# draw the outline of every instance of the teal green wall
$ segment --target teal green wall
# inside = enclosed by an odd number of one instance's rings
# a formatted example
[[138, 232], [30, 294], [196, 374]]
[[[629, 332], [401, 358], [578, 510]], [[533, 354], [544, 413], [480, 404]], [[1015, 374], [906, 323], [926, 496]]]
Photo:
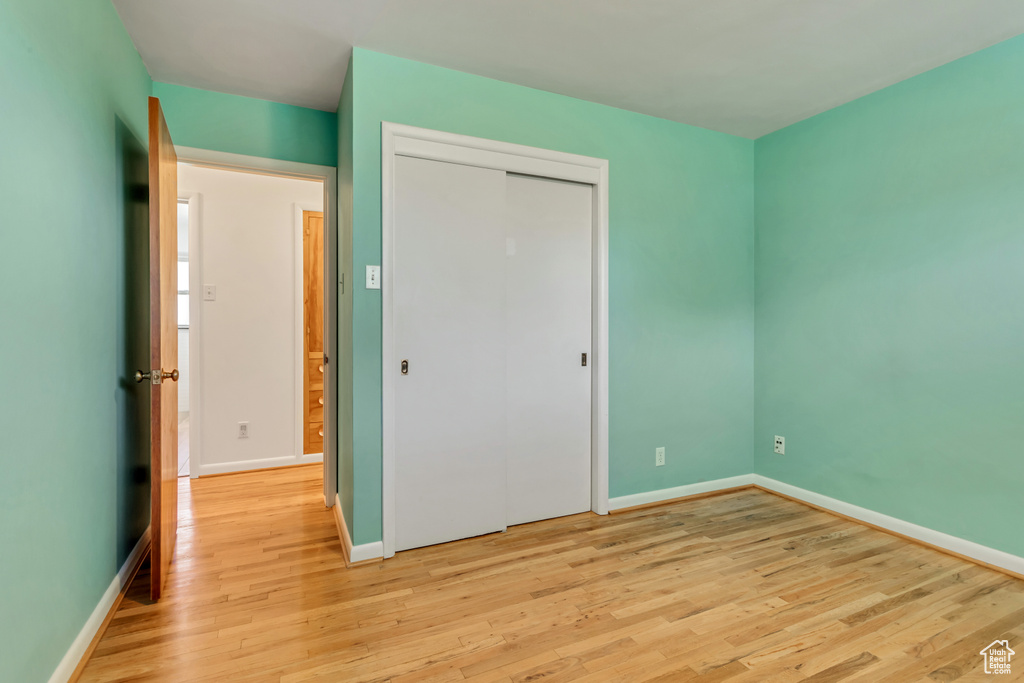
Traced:
[[[357, 545], [381, 539], [381, 298], [356, 276], [380, 260], [380, 122], [390, 121], [610, 159], [610, 493], [613, 497], [756, 471], [783, 481], [1023, 556], [1024, 536], [1016, 528], [1024, 485], [1024, 225], [1024, 88], [1024, 38], [1013, 39], [760, 139], [750, 141], [527, 88], [356, 49], [340, 103], [340, 115], [152, 82], [107, 0], [7, 0], [0, 5], [0, 207], [5, 228], [0, 236], [0, 446], [5, 468], [0, 484], [0, 681], [45, 681], [95, 607], [138, 535], [138, 501], [130, 500], [132, 399], [127, 388], [127, 226], [125, 150], [146, 138], [146, 95], [159, 95], [177, 145], [339, 167], [339, 230], [346, 291], [340, 301], [342, 390], [339, 489], [346, 520]], [[787, 456], [771, 453], [773, 434], [787, 436]], [[668, 465], [654, 468], [654, 447], [667, 446]]]
[[356, 283], [352, 272], [353, 203], [353, 72], [350, 60], [339, 104], [338, 117], [339, 130], [338, 171], [338, 219], [339, 257], [338, 272], [342, 282], [346, 283], [339, 293], [338, 339], [340, 344], [337, 353], [339, 359], [338, 372], [338, 478], [337, 489], [350, 538], [353, 532], [354, 479], [353, 468], [353, 347], [352, 312], [353, 292]]
[[125, 348], [125, 220], [120, 143], [130, 136], [145, 142], [150, 79], [109, 0], [5, 0], [0, 5], [0, 265], [0, 457], [3, 463], [0, 497], [0, 680], [30, 683], [46, 681], [98, 603], [125, 558], [130, 543], [118, 533], [135, 525], [126, 523], [121, 463], [126, 397], [123, 355]]
[[[908, 80], [756, 141], [757, 224], [756, 379], [756, 472], [876, 511], [1023, 556], [1024, 458], [1024, 37], [1016, 38]], [[775, 433], [787, 437], [785, 457], [772, 454]]]
[[329, 166], [337, 166], [338, 140], [337, 114], [250, 98], [155, 82], [153, 86], [153, 95], [159, 98], [175, 145], [282, 160]]
[[[612, 497], [751, 472], [753, 409], [753, 141], [356, 48], [351, 68], [354, 80], [354, 216], [353, 267], [356, 274], [381, 261], [380, 127], [383, 120], [608, 159], [610, 165], [610, 493]], [[381, 539], [381, 297], [353, 276], [354, 374], [354, 543], [361, 544]], [[666, 446], [668, 465], [654, 468], [654, 449]]]

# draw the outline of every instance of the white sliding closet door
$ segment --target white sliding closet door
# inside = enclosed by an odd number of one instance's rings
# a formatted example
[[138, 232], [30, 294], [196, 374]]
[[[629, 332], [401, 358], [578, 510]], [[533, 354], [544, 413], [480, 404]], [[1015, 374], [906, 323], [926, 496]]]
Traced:
[[[507, 321], [507, 414], [508, 426], [507, 459], [508, 523], [512, 525], [587, 511], [591, 509], [592, 262], [593, 208], [593, 186], [509, 174], [507, 182]], [[588, 355], [586, 367], [581, 363], [584, 352]]]
[[[506, 313], [505, 244], [506, 176], [505, 172], [407, 157], [395, 158], [393, 280], [395, 357], [383, 361], [396, 364], [395, 404], [395, 548], [402, 550], [503, 530], [506, 525], [506, 364], [505, 357]], [[398, 370], [403, 360], [408, 361], [408, 375]]]

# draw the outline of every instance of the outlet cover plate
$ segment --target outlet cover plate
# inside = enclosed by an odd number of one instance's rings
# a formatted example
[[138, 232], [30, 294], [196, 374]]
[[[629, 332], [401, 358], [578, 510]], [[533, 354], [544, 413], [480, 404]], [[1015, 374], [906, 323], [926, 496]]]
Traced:
[[774, 438], [774, 452], [777, 454], [785, 454], [785, 438], [781, 436], [776, 435]]
[[374, 265], [366, 265], [366, 289], [371, 290], [375, 289], [377, 290], [381, 289], [381, 267]]

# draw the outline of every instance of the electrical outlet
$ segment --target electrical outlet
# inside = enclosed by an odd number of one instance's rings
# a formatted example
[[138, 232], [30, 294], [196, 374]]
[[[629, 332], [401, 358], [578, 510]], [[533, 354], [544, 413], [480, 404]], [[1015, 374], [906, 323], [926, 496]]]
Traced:
[[243, 439], [249, 437], [249, 424], [246, 420], [238, 423], [238, 438]]
[[777, 454], [785, 454], [785, 438], [781, 436], [776, 435], [774, 438], [774, 452]]
[[665, 447], [657, 447], [656, 450], [656, 466], [665, 466]]

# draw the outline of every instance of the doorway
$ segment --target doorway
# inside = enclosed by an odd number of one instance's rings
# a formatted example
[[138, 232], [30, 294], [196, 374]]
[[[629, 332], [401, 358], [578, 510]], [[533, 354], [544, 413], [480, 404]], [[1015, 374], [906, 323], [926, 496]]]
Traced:
[[[188, 473], [191, 478], [253, 470], [319, 463], [324, 473], [325, 504], [334, 503], [336, 486], [333, 418], [330, 409], [336, 386], [327, 351], [334, 340], [335, 287], [328, 286], [335, 274], [336, 242], [328, 227], [334, 212], [334, 169], [179, 147], [179, 208], [187, 236], [179, 268], [188, 286], [179, 285], [179, 311], [188, 310], [179, 321], [186, 343], [180, 345], [186, 399], [181, 402], [179, 417], [187, 432]], [[320, 441], [310, 444], [310, 428]], [[310, 332], [315, 333], [316, 343], [309, 343]], [[320, 393], [311, 397], [311, 387]]]

